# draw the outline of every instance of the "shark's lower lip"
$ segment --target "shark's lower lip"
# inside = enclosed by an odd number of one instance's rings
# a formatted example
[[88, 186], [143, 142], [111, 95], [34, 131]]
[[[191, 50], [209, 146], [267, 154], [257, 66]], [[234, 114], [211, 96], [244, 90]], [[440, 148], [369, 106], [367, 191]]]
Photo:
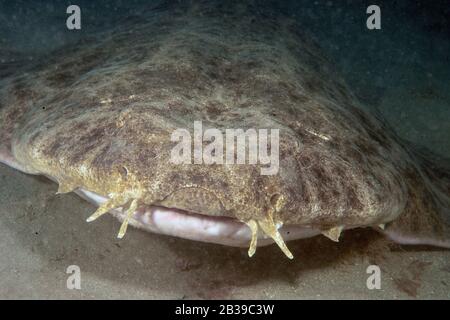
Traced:
[[[135, 212], [130, 220], [130, 224], [136, 227], [156, 233], [179, 237], [181, 238], [199, 241], [239, 247], [248, 247], [252, 237], [251, 230], [245, 223], [233, 218], [212, 216], [192, 213], [181, 210], [162, 207], [153, 206], [145, 208], [140, 208]], [[285, 241], [311, 237], [320, 234], [320, 230], [314, 229], [307, 227], [292, 225], [285, 225], [278, 230]], [[106, 201], [106, 198], [86, 190], [81, 189], [76, 192], [83, 197], [98, 205]], [[258, 233], [258, 246], [264, 246], [274, 243], [273, 239], [262, 233]], [[111, 211], [118, 219], [122, 221], [125, 215], [122, 209], [116, 209]]]
[[[250, 228], [244, 223], [232, 218], [219, 217], [197, 214], [174, 209], [159, 207], [151, 207], [143, 212], [137, 212], [134, 217], [137, 223], [142, 224], [142, 228], [155, 232], [192, 240], [221, 244], [225, 245], [243, 247], [248, 247], [252, 237]], [[297, 226], [287, 226], [280, 227], [279, 231], [285, 241], [296, 239], [310, 237], [321, 233], [319, 230]], [[258, 238], [258, 246], [271, 245], [274, 241], [269, 237], [263, 233], [259, 233]]]

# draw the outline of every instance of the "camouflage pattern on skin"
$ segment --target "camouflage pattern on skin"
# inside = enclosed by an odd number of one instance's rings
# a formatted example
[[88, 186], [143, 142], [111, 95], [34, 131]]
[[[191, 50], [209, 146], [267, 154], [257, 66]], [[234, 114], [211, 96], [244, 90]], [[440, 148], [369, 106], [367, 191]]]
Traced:
[[[15, 76], [2, 79], [0, 83], [0, 160], [28, 173], [46, 175], [59, 183], [59, 192], [86, 190], [110, 199], [101, 206], [91, 220], [115, 208], [162, 206], [205, 215], [234, 218], [251, 226], [253, 237], [249, 255], [256, 247], [255, 230], [262, 230], [275, 240], [289, 257], [289, 252], [277, 231], [280, 226], [294, 225], [317, 229], [337, 241], [342, 230], [356, 227], [373, 226], [399, 242], [406, 243], [411, 239], [443, 246], [449, 246], [449, 181], [434, 183], [437, 178], [421, 167], [421, 163], [379, 118], [365, 112], [315, 44], [300, 31], [301, 27], [289, 19], [251, 10], [235, 10], [201, 2], [192, 6], [169, 6], [155, 14], [125, 22], [117, 28], [73, 46], [63, 48]], [[192, 132], [194, 121], [202, 121], [204, 128], [280, 129], [280, 172], [275, 176], [262, 176], [258, 165], [175, 165], [170, 162], [170, 152], [176, 143], [170, 141], [171, 133], [178, 128], [186, 128]], [[387, 226], [383, 232], [378, 225]]]

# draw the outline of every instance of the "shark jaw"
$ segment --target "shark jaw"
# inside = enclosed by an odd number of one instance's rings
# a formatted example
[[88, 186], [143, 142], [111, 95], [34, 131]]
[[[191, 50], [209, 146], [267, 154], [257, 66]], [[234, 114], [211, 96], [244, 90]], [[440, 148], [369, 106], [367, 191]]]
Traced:
[[[303, 226], [275, 224], [270, 216], [266, 221], [251, 220], [245, 223], [233, 218], [204, 215], [176, 209], [155, 206], [135, 208], [130, 215], [120, 207], [109, 211], [122, 222], [121, 232], [126, 224], [155, 233], [178, 237], [191, 240], [238, 247], [249, 247], [248, 256], [254, 256], [257, 246], [264, 246], [276, 243], [288, 258], [293, 259], [293, 255], [286, 246], [285, 241], [312, 237], [323, 233], [323, 231]], [[82, 197], [95, 204], [100, 205], [106, 202], [107, 198], [83, 189], [75, 191]], [[123, 237], [123, 233], [119, 232], [119, 238]], [[94, 219], [88, 217], [88, 221], [93, 221]]]

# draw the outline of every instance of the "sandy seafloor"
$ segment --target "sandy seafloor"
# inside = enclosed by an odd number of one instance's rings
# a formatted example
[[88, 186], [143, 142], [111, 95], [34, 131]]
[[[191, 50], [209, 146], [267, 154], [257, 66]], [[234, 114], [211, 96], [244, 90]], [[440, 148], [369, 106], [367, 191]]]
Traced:
[[[96, 208], [73, 194], [55, 195], [57, 185], [44, 178], [26, 175], [0, 164], [0, 298], [86, 298], [156, 298], [189, 299], [206, 298], [321, 299], [356, 298], [369, 299], [450, 298], [450, 251], [427, 247], [402, 247], [391, 243], [369, 228], [346, 232], [339, 244], [322, 237], [296, 241], [288, 243], [295, 257], [293, 261], [287, 260], [276, 246], [258, 248], [255, 256], [249, 260], [246, 250], [201, 243], [148, 233], [130, 228], [122, 241], [115, 239], [120, 223], [108, 215], [89, 225], [84, 221]], [[420, 10], [420, 1], [412, 8], [406, 4], [390, 7], [387, 3], [383, 9], [382, 31], [370, 32], [364, 28], [364, 4], [347, 1], [300, 1], [290, 6], [290, 12], [305, 23], [305, 28], [312, 32], [327, 53], [332, 56], [350, 86], [368, 108], [380, 110], [400, 136], [450, 158], [450, 33], [445, 20], [450, 16], [441, 8]], [[83, 35], [75, 35], [59, 29], [62, 20], [57, 14], [66, 2], [32, 8], [20, 1], [11, 7], [0, 1], [0, 42], [2, 46], [33, 58]], [[81, 290], [66, 289], [66, 270], [69, 265], [78, 265], [81, 270]], [[373, 263], [381, 267], [381, 290], [367, 290], [367, 267]], [[84, 32], [91, 32], [110, 23], [99, 18], [108, 14], [85, 10], [99, 19], [91, 18]], [[111, 16], [130, 13], [123, 3], [110, 7]]]

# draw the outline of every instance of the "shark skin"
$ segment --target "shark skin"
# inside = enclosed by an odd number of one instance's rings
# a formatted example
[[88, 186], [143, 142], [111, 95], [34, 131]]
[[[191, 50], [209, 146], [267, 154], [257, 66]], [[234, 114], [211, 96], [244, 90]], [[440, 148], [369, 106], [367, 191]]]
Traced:
[[[193, 1], [154, 8], [145, 15], [123, 22], [116, 27], [76, 44], [66, 46], [47, 56], [45, 60], [31, 62], [11, 75], [10, 67], [0, 81], [0, 162], [26, 173], [44, 175], [59, 184], [59, 193], [75, 192], [100, 207], [87, 221], [92, 221], [104, 214], [111, 213], [123, 222], [118, 236], [123, 238], [128, 224], [150, 231], [195, 240], [235, 246], [248, 246], [251, 257], [258, 246], [276, 243], [288, 258], [293, 258], [285, 241], [323, 234], [336, 242], [344, 230], [371, 226], [399, 244], [424, 244], [450, 248], [450, 169], [444, 162], [414, 149], [399, 138], [379, 115], [366, 112], [316, 44], [302, 32], [298, 22], [241, 3], [225, 8], [214, 2]], [[174, 164], [169, 159], [175, 144], [171, 139], [172, 132], [181, 127], [192, 132], [194, 121], [202, 121], [204, 128], [216, 128], [221, 131], [232, 128], [279, 129], [279, 172], [274, 175], [260, 175], [260, 165]]]

